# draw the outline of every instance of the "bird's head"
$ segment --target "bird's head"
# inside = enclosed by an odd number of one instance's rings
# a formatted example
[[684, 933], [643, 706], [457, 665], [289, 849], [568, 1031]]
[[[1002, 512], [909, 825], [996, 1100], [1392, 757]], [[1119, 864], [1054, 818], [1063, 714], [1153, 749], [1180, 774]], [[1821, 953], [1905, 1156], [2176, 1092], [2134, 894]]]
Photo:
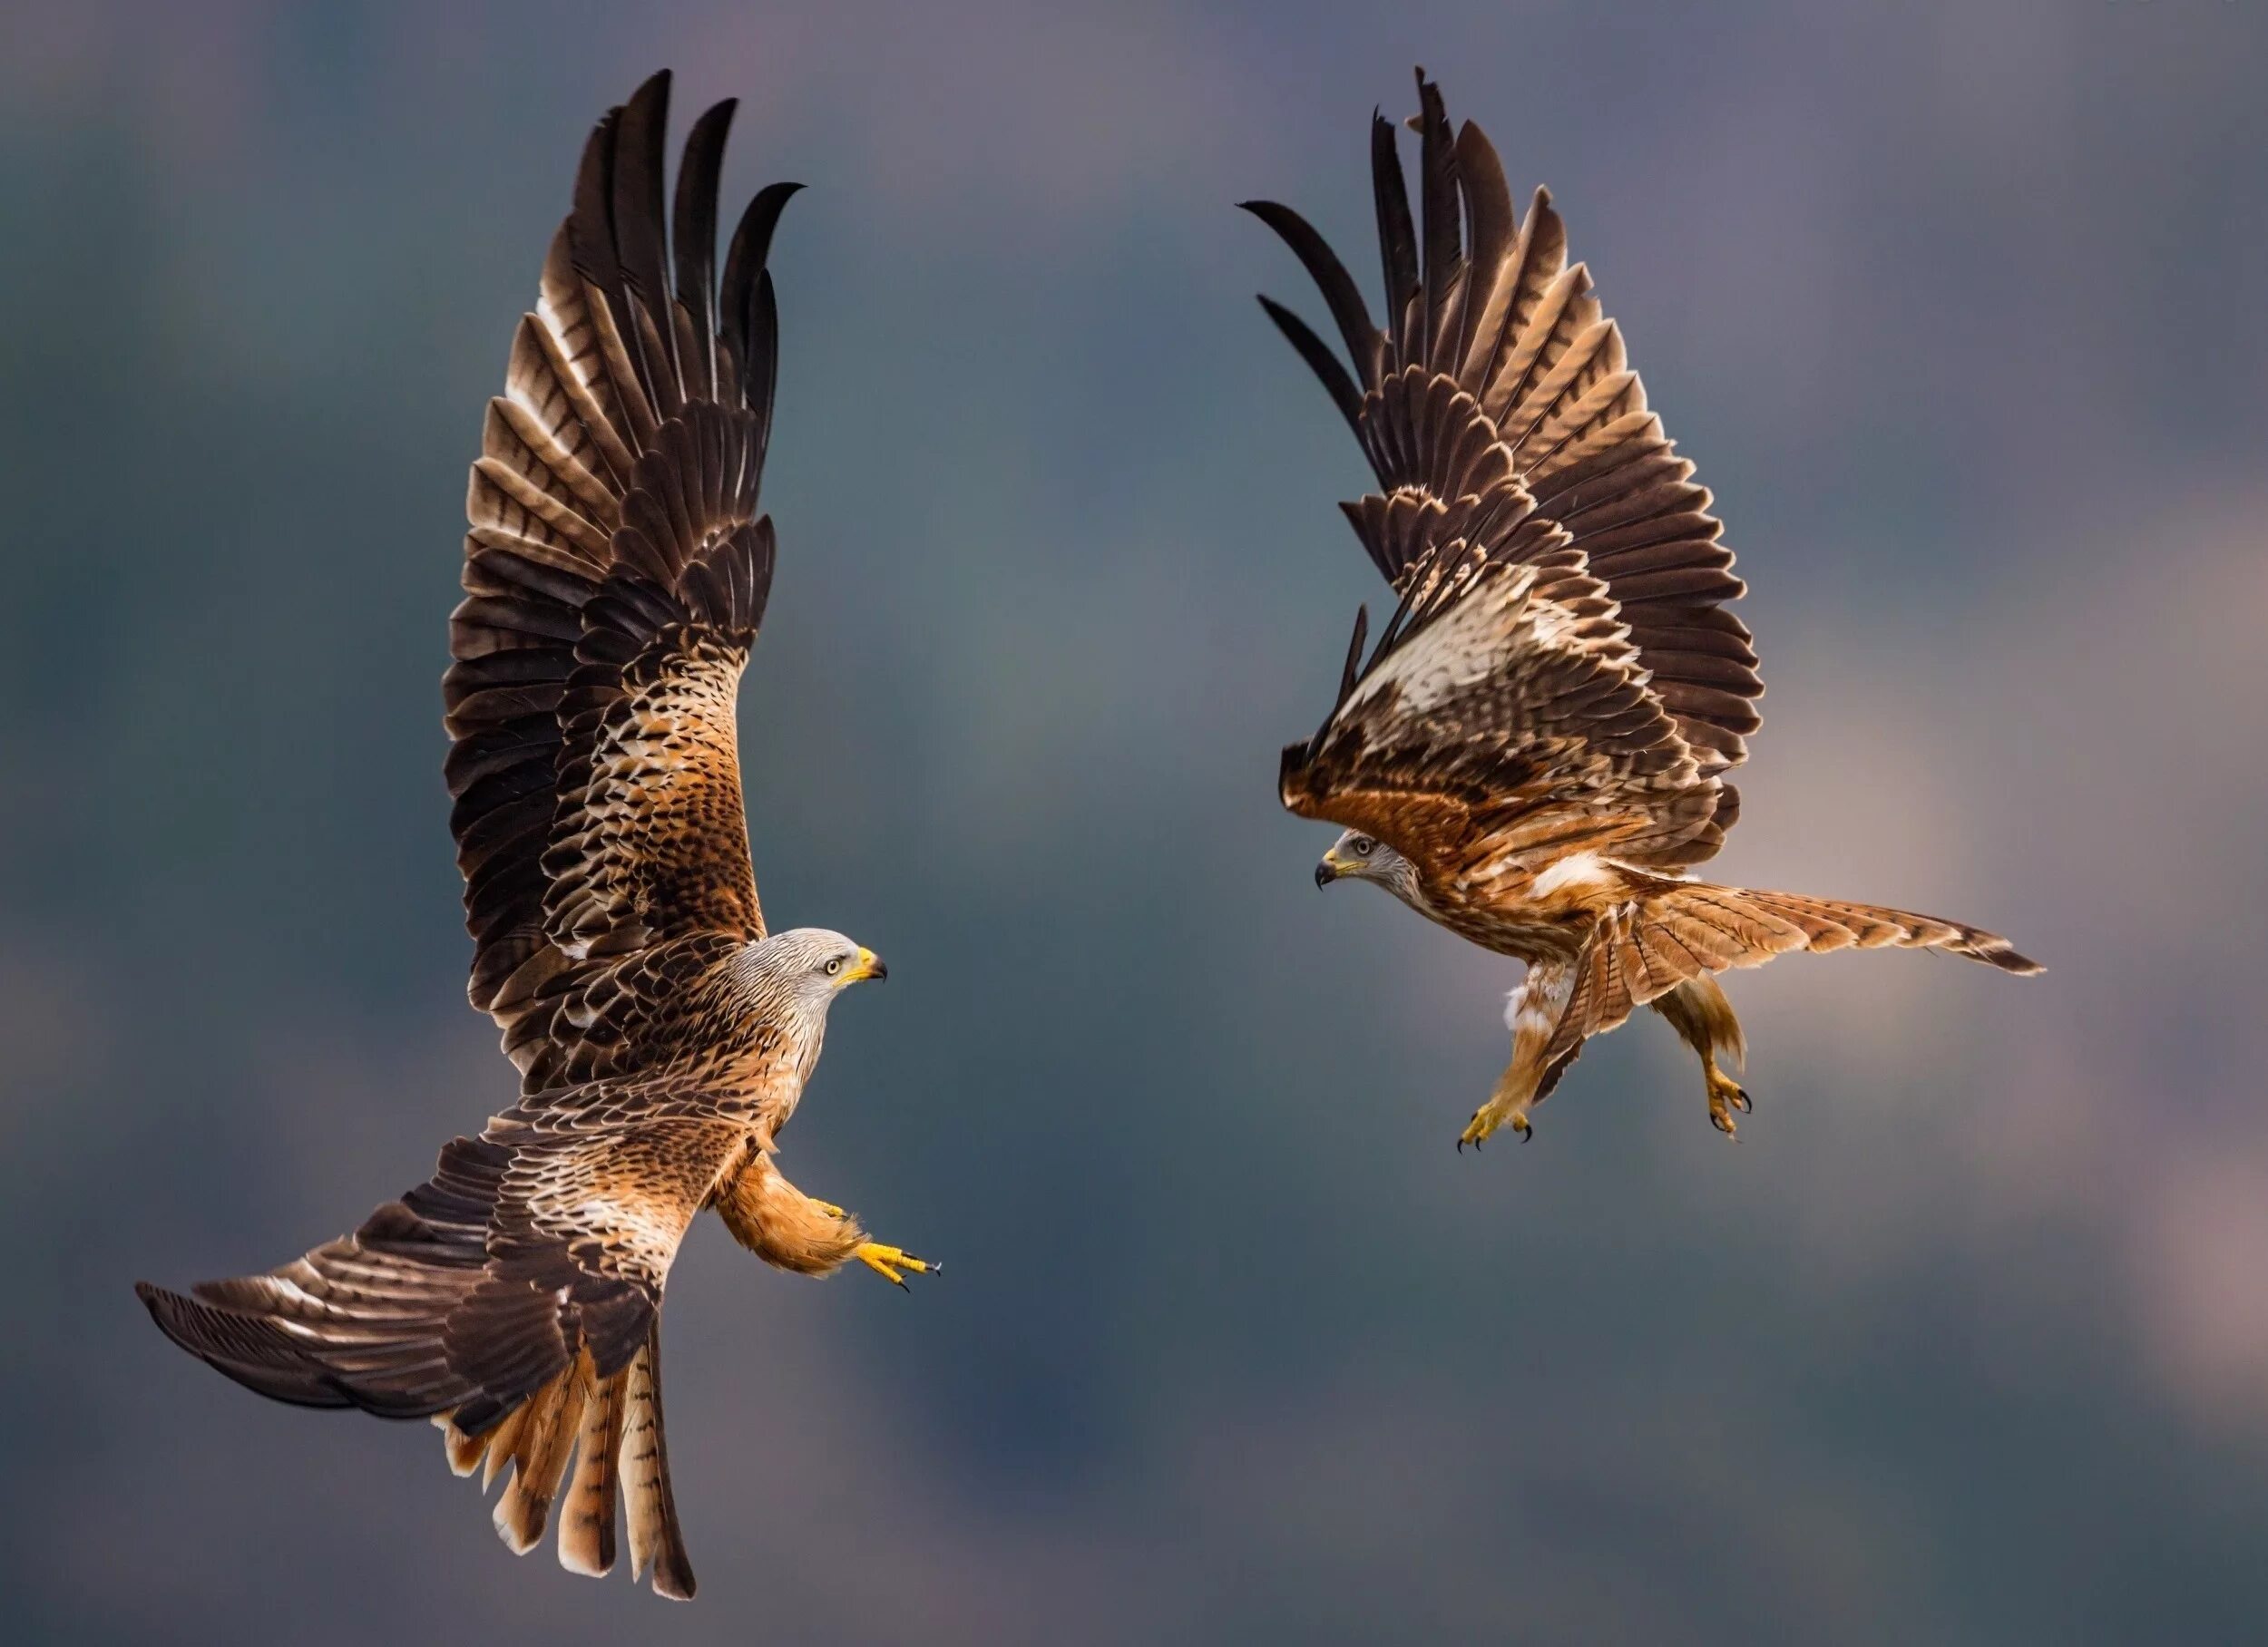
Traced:
[[886, 978], [886, 968], [878, 956], [841, 933], [826, 929], [803, 928], [775, 933], [748, 950], [748, 970], [760, 983], [803, 1011], [823, 1016], [835, 999], [853, 984]]
[[1408, 903], [1421, 902], [1414, 864], [1386, 843], [1360, 830], [1347, 829], [1324, 855], [1314, 872], [1319, 888], [1339, 880], [1353, 879], [1374, 882]]

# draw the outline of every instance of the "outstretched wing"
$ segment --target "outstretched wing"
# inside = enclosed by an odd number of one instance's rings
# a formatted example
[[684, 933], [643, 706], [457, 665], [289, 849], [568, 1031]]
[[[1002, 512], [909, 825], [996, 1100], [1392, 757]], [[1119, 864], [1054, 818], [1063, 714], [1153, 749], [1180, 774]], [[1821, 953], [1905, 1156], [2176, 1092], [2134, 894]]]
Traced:
[[690, 1596], [694, 1585], [670, 1488], [662, 1430], [658, 1319], [666, 1278], [689, 1223], [747, 1145], [746, 1125], [716, 1115], [711, 1096], [684, 1082], [597, 1083], [495, 1117], [479, 1138], [458, 1138], [443, 1149], [434, 1178], [380, 1207], [357, 1230], [269, 1273], [199, 1284], [186, 1297], [143, 1282], [137, 1290], [159, 1326], [180, 1346], [259, 1394], [304, 1406], [359, 1408], [392, 1418], [431, 1416], [446, 1428], [450, 1461], [459, 1474], [513, 1472], [493, 1515], [499, 1534], [520, 1554], [538, 1542], [563, 1484], [569, 1494], [560, 1522], [560, 1559], [574, 1571], [598, 1574], [612, 1565], [616, 1487], [628, 1502], [632, 1559], [666, 1595]]
[[747, 1135], [746, 1124], [702, 1113], [666, 1082], [571, 1094], [597, 1101], [562, 1111], [515, 1109], [494, 1119], [479, 1138], [458, 1138], [443, 1149], [434, 1178], [380, 1207], [357, 1230], [269, 1273], [197, 1285], [191, 1299], [144, 1287], [143, 1298], [169, 1336], [222, 1371], [266, 1396], [307, 1406], [355, 1407], [396, 1418], [452, 1412], [463, 1434], [481, 1435], [585, 1357], [600, 1379], [620, 1373], [646, 1342], [681, 1235]]
[[[1399, 592], [1407, 592], [1413, 570], [1457, 540], [1497, 558], [1530, 556], [1570, 540], [1618, 609], [1638, 668], [1704, 769], [1724, 770], [1742, 762], [1762, 687], [1747, 629], [1725, 606], [1743, 592], [1709, 502], [1649, 409], [1614, 321], [1604, 318], [1583, 265], [1567, 265], [1565, 230], [1544, 190], [1517, 226], [1501, 163], [1487, 138], [1470, 122], [1452, 136], [1439, 90], [1420, 73], [1422, 249], [1392, 124], [1374, 117], [1372, 160], [1386, 298], [1386, 326], [1376, 326], [1353, 278], [1319, 234], [1298, 213], [1269, 201], [1246, 205], [1286, 241], [1321, 288], [1354, 369], [1291, 312], [1263, 296], [1261, 304], [1325, 385], [1367, 454], [1383, 490], [1344, 506], [1375, 564]], [[1563, 533], [1510, 532], [1503, 519], [1530, 514]], [[1725, 788], [1722, 824], [1731, 824], [1735, 797]]]
[[1710, 855], [1719, 843], [1720, 780], [1704, 769], [1662, 703], [1648, 689], [1626, 624], [1563, 531], [1530, 513], [1500, 521], [1502, 534], [1474, 544], [1458, 539], [1413, 564], [1403, 602], [1364, 666], [1359, 620], [1336, 707], [1313, 739], [1284, 751], [1280, 798], [1291, 812], [1362, 830], [1386, 841], [1435, 880], [1469, 882], [1542, 867], [1574, 852], [1596, 851], [1628, 862], [1671, 867]]
[[674, 247], [663, 216], [663, 153], [670, 75], [662, 72], [598, 124], [582, 156], [572, 207], [545, 260], [539, 304], [514, 336], [504, 395], [492, 401], [469, 493], [464, 601], [452, 619], [453, 665], [445, 678], [454, 827], [474, 953], [468, 995], [502, 1026], [505, 1048], [534, 1087], [552, 1077], [557, 1048], [585, 1031], [557, 1002], [594, 970], [674, 940], [695, 952], [762, 937], [764, 927], [748, 853], [734, 730], [737, 686], [765, 609], [775, 556], [771, 522], [757, 510], [776, 378], [776, 314], [764, 258], [791, 185], [773, 185], [753, 199], [734, 236], [720, 285], [714, 273], [718, 175], [733, 103], [711, 107], [689, 133], [674, 197]]

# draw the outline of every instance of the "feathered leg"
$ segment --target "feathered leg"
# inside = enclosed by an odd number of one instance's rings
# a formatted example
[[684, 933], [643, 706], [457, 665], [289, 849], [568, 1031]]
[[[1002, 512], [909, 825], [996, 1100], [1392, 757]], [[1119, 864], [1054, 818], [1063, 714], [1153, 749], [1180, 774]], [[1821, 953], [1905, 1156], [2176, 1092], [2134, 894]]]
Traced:
[[1575, 991], [1579, 968], [1575, 962], [1532, 963], [1521, 985], [1508, 998], [1506, 1021], [1513, 1035], [1512, 1056], [1489, 1100], [1477, 1110], [1460, 1138], [1459, 1151], [1469, 1142], [1477, 1147], [1500, 1128], [1508, 1125], [1525, 1141], [1533, 1134], [1528, 1112], [1546, 1096], [1579, 1051], [1579, 1038], [1571, 1046], [1557, 1046], [1559, 1029]]
[[713, 1204], [735, 1239], [772, 1264], [797, 1273], [824, 1277], [855, 1258], [901, 1288], [904, 1286], [904, 1273], [935, 1274], [942, 1267], [889, 1244], [872, 1241], [855, 1217], [834, 1204], [811, 1198], [783, 1177], [768, 1155], [758, 1153], [720, 1189]]
[[1735, 1063], [1745, 1066], [1745, 1037], [1727, 999], [1713, 975], [1700, 974], [1649, 1003], [1702, 1058], [1711, 1123], [1729, 1138], [1737, 1135], [1734, 1112], [1747, 1114], [1754, 1106], [1746, 1090], [1718, 1067], [1717, 1055], [1721, 1051]]

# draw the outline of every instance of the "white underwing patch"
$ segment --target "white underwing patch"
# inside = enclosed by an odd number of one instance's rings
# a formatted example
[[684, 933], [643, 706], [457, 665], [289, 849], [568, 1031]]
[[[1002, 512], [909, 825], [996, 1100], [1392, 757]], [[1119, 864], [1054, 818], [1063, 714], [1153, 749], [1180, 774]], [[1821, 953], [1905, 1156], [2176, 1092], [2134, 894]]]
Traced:
[[1597, 852], [1584, 851], [1571, 854], [1551, 864], [1537, 876], [1530, 887], [1530, 898], [1542, 899], [1566, 888], [1600, 884], [1608, 880], [1610, 872]]

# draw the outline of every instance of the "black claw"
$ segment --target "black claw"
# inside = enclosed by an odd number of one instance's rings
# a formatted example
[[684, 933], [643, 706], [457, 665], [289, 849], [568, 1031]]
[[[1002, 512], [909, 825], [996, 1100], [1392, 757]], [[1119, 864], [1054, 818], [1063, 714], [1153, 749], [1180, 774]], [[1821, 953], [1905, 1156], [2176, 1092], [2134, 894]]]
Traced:
[[1456, 1145], [1457, 1153], [1461, 1154], [1464, 1147], [1466, 1140], [1461, 1135]]
[[1532, 1141], [1533, 1133], [1532, 1126], [1521, 1130], [1520, 1134], [1521, 1141], [1525, 1144]]
[[1751, 1113], [1753, 1109], [1753, 1101], [1745, 1088], [1736, 1088], [1734, 1100], [1737, 1108], [1744, 1114]]

